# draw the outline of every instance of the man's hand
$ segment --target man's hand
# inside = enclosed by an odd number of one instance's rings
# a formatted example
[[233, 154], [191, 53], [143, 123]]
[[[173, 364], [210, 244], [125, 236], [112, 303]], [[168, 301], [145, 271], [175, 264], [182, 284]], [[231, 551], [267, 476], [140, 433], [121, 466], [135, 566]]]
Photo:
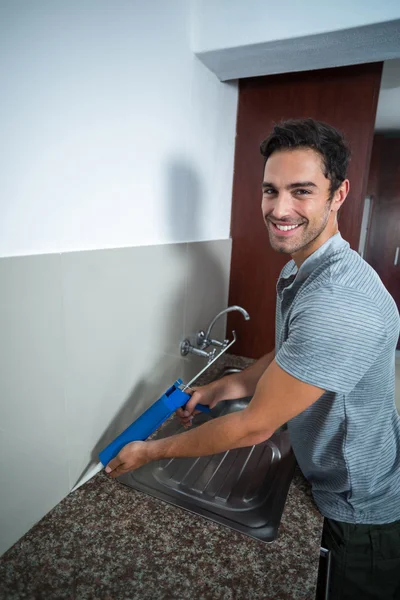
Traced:
[[184, 408], [178, 408], [176, 411], [179, 421], [187, 428], [192, 425], [193, 416], [199, 413], [195, 408], [196, 404], [201, 404], [207, 406], [212, 409], [220, 402], [224, 400], [232, 400], [238, 398], [242, 398], [246, 396], [248, 391], [243, 383], [240, 374], [226, 376], [201, 387], [195, 387], [190, 390], [191, 397]]
[[134, 441], [124, 446], [117, 456], [109, 462], [105, 469], [106, 473], [110, 474], [110, 477], [115, 478], [123, 474], [136, 469], [151, 461], [153, 459], [150, 455], [149, 448], [150, 442]]
[[194, 408], [199, 403], [209, 407], [210, 409], [214, 408], [221, 399], [221, 394], [218, 386], [218, 382], [211, 382], [213, 383], [200, 387], [195, 387], [187, 391], [190, 393], [191, 397], [184, 408], [177, 408], [176, 413], [181, 424], [186, 428], [192, 425], [193, 416], [194, 416], [200, 412]]

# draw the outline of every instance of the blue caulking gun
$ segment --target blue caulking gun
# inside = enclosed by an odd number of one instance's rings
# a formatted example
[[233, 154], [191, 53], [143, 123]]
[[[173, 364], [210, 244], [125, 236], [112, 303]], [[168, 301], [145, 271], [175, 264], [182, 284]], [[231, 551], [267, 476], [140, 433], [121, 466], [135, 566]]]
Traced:
[[[173, 385], [167, 389], [161, 397], [155, 402], [127, 428], [105, 448], [99, 454], [100, 462], [95, 467], [91, 468], [72, 490], [73, 492], [77, 489], [105, 467], [112, 459], [116, 457], [122, 448], [127, 444], [134, 441], [142, 441], [146, 439], [157, 429], [179, 408], [183, 406], [188, 402], [190, 395], [185, 390], [190, 389], [190, 386], [236, 341], [236, 333], [232, 330], [233, 340], [227, 345], [198, 373], [192, 378], [188, 384], [184, 385], [181, 379], [176, 380]], [[204, 412], [210, 412], [209, 406], [197, 404], [194, 409]]]

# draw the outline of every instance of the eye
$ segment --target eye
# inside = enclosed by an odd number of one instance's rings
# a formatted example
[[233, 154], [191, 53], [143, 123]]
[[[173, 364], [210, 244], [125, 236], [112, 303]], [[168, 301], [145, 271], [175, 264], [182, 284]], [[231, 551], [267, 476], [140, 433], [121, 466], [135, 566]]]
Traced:
[[309, 195], [311, 192], [309, 190], [305, 189], [297, 189], [296, 191], [295, 189], [295, 194], [298, 195], [302, 196], [303, 195]]
[[269, 195], [270, 196], [276, 193], [276, 192], [277, 191], [272, 188], [267, 188], [263, 190], [263, 194], [265, 195]]

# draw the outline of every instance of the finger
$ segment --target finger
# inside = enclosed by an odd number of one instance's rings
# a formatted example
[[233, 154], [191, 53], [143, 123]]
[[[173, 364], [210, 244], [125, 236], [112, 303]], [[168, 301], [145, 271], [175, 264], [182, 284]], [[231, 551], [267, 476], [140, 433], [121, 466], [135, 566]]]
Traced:
[[191, 416], [188, 411], [184, 410], [176, 417], [180, 420], [187, 420]]
[[[190, 401], [190, 399], [187, 404], [185, 406], [181, 407], [180, 407], [175, 411], [178, 417], [181, 419], [185, 417], [189, 417], [191, 416], [191, 412], [192, 411], [188, 410], [187, 405]], [[193, 387], [189, 388], [188, 387], [185, 391], [191, 398], [195, 392], [200, 388], [196, 386]]]
[[192, 413], [192, 414], [186, 417], [179, 418], [179, 420], [180, 424], [185, 425], [190, 423], [193, 421], [193, 417], [200, 413], [200, 411], [196, 410]]
[[182, 419], [181, 422], [182, 425], [184, 425], [184, 427], [188, 427], [192, 426], [194, 416], [201, 413], [202, 412], [198, 410], [194, 410], [191, 416], [186, 419]]
[[184, 391], [190, 395], [191, 395], [199, 389], [200, 389], [200, 386], [193, 386], [189, 388], [184, 389], [186, 390]]
[[176, 410], [177, 416], [180, 418], [184, 418], [190, 416], [190, 413], [188, 412], [186, 408], [183, 407]]
[[187, 414], [192, 415], [193, 412], [196, 405], [199, 401], [199, 393], [196, 392], [198, 391], [194, 391], [184, 408], [184, 413], [189, 413]]
[[123, 474], [128, 472], [131, 469], [126, 468], [126, 465], [123, 463], [115, 469], [110, 473], [110, 477], [114, 479]]
[[110, 473], [119, 466], [122, 462], [118, 455], [108, 463], [105, 468], [106, 473]]

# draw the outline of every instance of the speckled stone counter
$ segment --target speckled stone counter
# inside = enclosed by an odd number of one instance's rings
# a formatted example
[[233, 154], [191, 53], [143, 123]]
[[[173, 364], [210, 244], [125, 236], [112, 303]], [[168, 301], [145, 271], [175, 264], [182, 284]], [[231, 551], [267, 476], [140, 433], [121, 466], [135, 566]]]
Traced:
[[[290, 600], [301, 599], [314, 600], [315, 594], [323, 519], [313, 501], [309, 485], [297, 467], [288, 495], [277, 540], [269, 544], [262, 543], [198, 516], [126, 487], [107, 477], [103, 472], [63, 500], [0, 559], [0, 599], [71, 600], [168, 600], [177, 599], [206, 600]], [[213, 379], [224, 366], [247, 366], [252, 361], [224, 355], [208, 377]], [[205, 377], [197, 383], [206, 383]]]

